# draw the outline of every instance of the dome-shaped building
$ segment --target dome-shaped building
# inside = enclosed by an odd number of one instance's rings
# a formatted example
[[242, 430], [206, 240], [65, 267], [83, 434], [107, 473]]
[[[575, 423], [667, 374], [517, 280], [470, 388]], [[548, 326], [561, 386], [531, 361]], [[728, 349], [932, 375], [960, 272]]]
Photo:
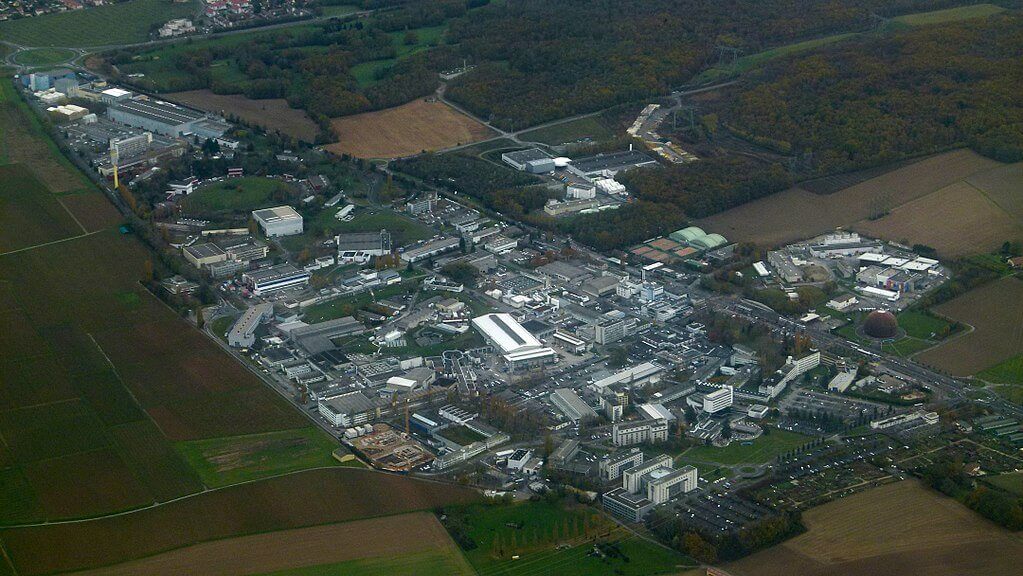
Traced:
[[895, 315], [888, 311], [880, 310], [875, 310], [869, 314], [863, 324], [863, 333], [873, 338], [880, 339], [887, 339], [896, 337], [898, 334], [898, 323]]

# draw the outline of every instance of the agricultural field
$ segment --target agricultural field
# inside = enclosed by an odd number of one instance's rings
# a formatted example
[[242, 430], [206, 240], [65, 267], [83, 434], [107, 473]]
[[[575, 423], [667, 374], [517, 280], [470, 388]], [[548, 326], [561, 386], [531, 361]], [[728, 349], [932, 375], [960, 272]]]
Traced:
[[278, 132], [306, 142], [313, 142], [318, 132], [318, 127], [303, 110], [291, 108], [285, 99], [268, 99], [254, 100], [239, 94], [224, 95], [216, 94], [209, 90], [195, 90], [165, 94], [167, 99], [198, 109], [223, 115], [236, 117], [249, 124], [259, 126], [266, 130]]
[[1023, 355], [1019, 355], [992, 366], [978, 373], [978, 377], [983, 380], [994, 383], [1003, 384], [1023, 384]]
[[586, 139], [594, 141], [605, 140], [614, 137], [614, 131], [605, 124], [599, 117], [590, 116], [584, 118], [526, 132], [519, 135], [523, 141], [532, 142], [537, 142], [550, 145], [557, 145]]
[[806, 511], [802, 516], [808, 531], [784, 543], [723, 567], [734, 576], [768, 576], [798, 574], [807, 576], [897, 574], [904, 576], [957, 576], [970, 574], [996, 576], [1018, 574], [1018, 559], [1023, 553], [1023, 541], [1013, 534], [985, 520], [954, 500], [926, 488], [916, 481], [903, 481], [855, 494]]
[[290, 190], [290, 186], [275, 179], [259, 177], [244, 177], [225, 180], [198, 189], [182, 201], [181, 208], [187, 213], [209, 214], [220, 212], [246, 212], [280, 203], [273, 199], [273, 194], [279, 189]]
[[[426, 510], [441, 506], [467, 504], [478, 500], [478, 494], [467, 488], [352, 468], [335, 468], [306, 471], [206, 492], [163, 505], [123, 515], [72, 523], [0, 529], [0, 536], [18, 574], [32, 576], [76, 569], [94, 569], [149, 557], [164, 552], [215, 540]], [[334, 540], [334, 548], [346, 549]]]
[[973, 327], [973, 331], [953, 339], [942, 345], [926, 351], [915, 357], [918, 361], [957, 376], [972, 375], [1013, 358], [1023, 353], [1023, 280], [1013, 277], [1006, 277], [975, 289], [961, 296], [934, 308], [935, 313]]
[[985, 482], [1008, 492], [1021, 496], [1023, 496], [1023, 472], [1014, 472], [985, 477], [984, 482]]
[[[455, 522], [464, 529], [464, 536], [476, 545], [463, 553], [479, 574], [531, 575], [548, 571], [564, 576], [597, 576], [601, 575], [640, 576], [676, 573], [685, 567], [694, 565], [693, 561], [670, 550], [640, 538], [587, 507], [568, 507], [559, 503], [525, 502], [509, 505], [474, 506], [459, 510], [444, 510], [452, 520], [447, 522], [450, 531]], [[589, 553], [595, 543], [605, 550], [606, 558], [599, 558]]]
[[0, 166], [0, 179], [3, 183], [3, 193], [0, 197], [0, 254], [14, 250], [82, 234], [84, 231], [56, 197], [23, 165]]
[[771, 462], [779, 455], [790, 451], [812, 440], [809, 436], [772, 428], [770, 432], [753, 441], [748, 445], [743, 442], [733, 442], [725, 448], [720, 448], [709, 446], [696, 446], [687, 450], [680, 456], [679, 461], [685, 464], [708, 464], [735, 465], [744, 463], [757, 464]]
[[151, 26], [176, 18], [189, 17], [195, 14], [198, 3], [194, 0], [175, 2], [171, 0], [133, 0], [128, 2], [8, 21], [0, 23], [0, 37], [20, 45], [34, 47], [84, 47], [147, 42]]
[[337, 464], [330, 454], [339, 445], [316, 428], [311, 428], [280, 431], [232, 437], [217, 438], [176, 443], [177, 450], [208, 487], [217, 487], [249, 481], [263, 477], [318, 467], [328, 467]]
[[[751, 202], [701, 220], [696, 223], [706, 230], [722, 234], [731, 241], [748, 241], [764, 246], [774, 246], [814, 236], [840, 226], [853, 227], [875, 225], [869, 220], [880, 207], [890, 210], [939, 191], [960, 181], [991, 171], [997, 171], [998, 179], [1012, 177], [1013, 172], [1003, 172], [1006, 166], [967, 150], [956, 150], [927, 158], [891, 171], [831, 194], [818, 195], [797, 187]], [[983, 234], [982, 230], [962, 230], [956, 220], [946, 220], [932, 227], [949, 236]], [[888, 236], [890, 240], [916, 242], [913, 238]], [[876, 228], [886, 234], [892, 231]]]
[[491, 131], [483, 125], [440, 102], [418, 99], [412, 102], [393, 108], [333, 119], [332, 126], [338, 141], [325, 147], [335, 154], [346, 154], [361, 158], [387, 158], [402, 157], [482, 140], [492, 135]]
[[76, 52], [72, 50], [61, 48], [37, 48], [20, 51], [13, 58], [14, 62], [22, 66], [37, 68], [50, 67], [65, 63], [73, 59], [77, 56]]
[[[473, 574], [457, 547], [433, 514], [426, 512], [411, 513], [231, 538], [204, 543], [109, 567], [81, 572], [81, 576], [126, 576], [132, 574], [146, 574], [154, 576], [172, 576], [180, 574], [262, 574], [285, 575], [343, 574], [390, 575], [435, 574], [439, 576]], [[407, 538], [407, 534], [415, 534], [415, 538]]]

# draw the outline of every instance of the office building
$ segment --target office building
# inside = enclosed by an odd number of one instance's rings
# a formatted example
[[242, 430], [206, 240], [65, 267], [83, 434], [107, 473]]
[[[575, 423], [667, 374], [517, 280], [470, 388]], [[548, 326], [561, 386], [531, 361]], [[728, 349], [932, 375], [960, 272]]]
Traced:
[[244, 348], [251, 347], [255, 342], [255, 333], [260, 324], [265, 320], [273, 316], [273, 303], [261, 303], [247, 309], [235, 322], [228, 333], [228, 344], [233, 347]]
[[646, 443], [655, 443], [667, 441], [669, 425], [667, 420], [659, 418], [615, 423], [612, 428], [612, 443], [617, 446], [627, 446]]
[[458, 248], [460, 244], [459, 238], [445, 238], [439, 240], [433, 241], [412, 249], [407, 250], [400, 255], [403, 262], [418, 262]]
[[303, 217], [290, 206], [278, 206], [278, 207], [256, 210], [251, 213], [253, 217], [268, 237], [276, 237], [300, 234], [304, 231]]
[[550, 398], [551, 402], [570, 420], [576, 424], [584, 423], [593, 421], [597, 419], [597, 415], [595, 411], [579, 397], [577, 393], [570, 389], [566, 388], [560, 388], [551, 393]]
[[734, 399], [733, 387], [727, 385], [704, 395], [702, 405], [703, 411], [709, 414], [715, 414], [731, 407], [733, 403]]
[[605, 457], [601, 459], [598, 465], [600, 476], [603, 480], [610, 481], [619, 479], [625, 471], [642, 464], [644, 460], [644, 453], [638, 448], [633, 448], [627, 451], [621, 451]]
[[282, 264], [272, 267], [246, 272], [243, 276], [243, 280], [252, 287], [254, 294], [261, 295], [274, 291], [296, 287], [303, 287], [308, 285], [310, 274], [303, 270], [299, 270], [289, 264]]
[[641, 522], [655, 506], [666, 503], [682, 494], [690, 492], [697, 488], [698, 480], [697, 470], [691, 466], [674, 469], [671, 456], [661, 455], [650, 461], [635, 465], [622, 472], [622, 486], [603, 494], [602, 501], [607, 510], [618, 517], [630, 522]]

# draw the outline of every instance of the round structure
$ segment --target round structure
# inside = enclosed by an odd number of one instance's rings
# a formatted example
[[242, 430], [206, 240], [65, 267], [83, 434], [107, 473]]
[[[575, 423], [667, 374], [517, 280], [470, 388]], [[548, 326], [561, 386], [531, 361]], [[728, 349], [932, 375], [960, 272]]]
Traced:
[[553, 160], [556, 168], [564, 168], [568, 166], [571, 161], [571, 159], [567, 157], [557, 157]]
[[898, 334], [898, 323], [896, 318], [891, 312], [880, 310], [875, 310], [868, 315], [863, 325], [863, 333], [870, 337], [878, 339], [887, 339], [896, 337]]

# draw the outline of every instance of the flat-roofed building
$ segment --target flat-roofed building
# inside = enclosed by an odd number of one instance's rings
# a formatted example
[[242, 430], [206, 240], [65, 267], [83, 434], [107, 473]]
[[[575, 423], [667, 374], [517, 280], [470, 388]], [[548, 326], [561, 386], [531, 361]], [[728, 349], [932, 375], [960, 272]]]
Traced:
[[255, 333], [261, 323], [273, 315], [273, 303], [262, 303], [249, 308], [239, 317], [233, 325], [228, 333], [228, 344], [233, 347], [246, 348], [251, 347], [255, 342]]
[[400, 255], [403, 262], [417, 262], [458, 248], [460, 244], [459, 238], [445, 238], [438, 240], [429, 242], [421, 246], [407, 250]]
[[335, 348], [332, 339], [358, 334], [365, 330], [365, 326], [353, 317], [347, 316], [296, 328], [290, 332], [290, 338], [302, 350], [311, 355]]
[[339, 234], [335, 237], [338, 253], [338, 261], [344, 263], [366, 263], [373, 257], [381, 256], [391, 253], [391, 235], [387, 230], [383, 229], [377, 232], [366, 232], [344, 233]]
[[192, 134], [202, 137], [219, 137], [228, 129], [229, 125], [212, 121], [203, 112], [166, 102], [148, 99], [127, 99], [113, 102], [107, 110], [108, 117], [117, 122], [167, 136], [176, 137]]
[[604, 480], [610, 481], [619, 479], [624, 471], [642, 464], [644, 460], [644, 453], [638, 448], [633, 448], [627, 451], [622, 451], [603, 458], [598, 462], [598, 468], [600, 473], [600, 477]]
[[183, 252], [185, 259], [191, 263], [197, 268], [201, 268], [208, 265], [227, 260], [227, 254], [218, 246], [212, 243], [202, 243], [184, 247]]
[[308, 285], [310, 274], [304, 270], [300, 270], [289, 264], [282, 264], [264, 269], [249, 271], [243, 275], [243, 280], [250, 285], [256, 295], [260, 295], [279, 290]]
[[224, 250], [230, 260], [236, 260], [251, 261], [264, 258], [268, 255], [269, 251], [267, 244], [255, 240], [250, 236], [246, 235], [218, 240], [215, 242], [220, 248]]
[[709, 414], [713, 414], [724, 410], [732, 406], [734, 399], [734, 391], [732, 387], [727, 385], [704, 395], [702, 405], [703, 411]]
[[656, 443], [666, 441], [668, 436], [668, 420], [660, 418], [614, 423], [612, 430], [612, 443], [617, 446], [627, 446], [646, 443]]
[[323, 399], [318, 402], [318, 412], [335, 427], [348, 427], [368, 423], [379, 415], [380, 408], [387, 401], [371, 397], [360, 391], [354, 391]]
[[268, 237], [276, 237], [300, 234], [304, 231], [303, 217], [290, 206], [280, 206], [271, 208], [256, 210], [251, 213], [253, 217]]
[[652, 460], [636, 465], [622, 473], [622, 486], [603, 494], [602, 501], [607, 510], [620, 518], [630, 522], [640, 522], [655, 506], [666, 503], [680, 495], [695, 490], [698, 484], [698, 474], [696, 469], [689, 465], [675, 470], [670, 456], [662, 454]]
[[559, 388], [550, 394], [550, 401], [568, 418], [573, 422], [577, 424], [593, 421], [597, 419], [597, 414], [586, 402], [581, 399], [575, 391], [567, 388]]

